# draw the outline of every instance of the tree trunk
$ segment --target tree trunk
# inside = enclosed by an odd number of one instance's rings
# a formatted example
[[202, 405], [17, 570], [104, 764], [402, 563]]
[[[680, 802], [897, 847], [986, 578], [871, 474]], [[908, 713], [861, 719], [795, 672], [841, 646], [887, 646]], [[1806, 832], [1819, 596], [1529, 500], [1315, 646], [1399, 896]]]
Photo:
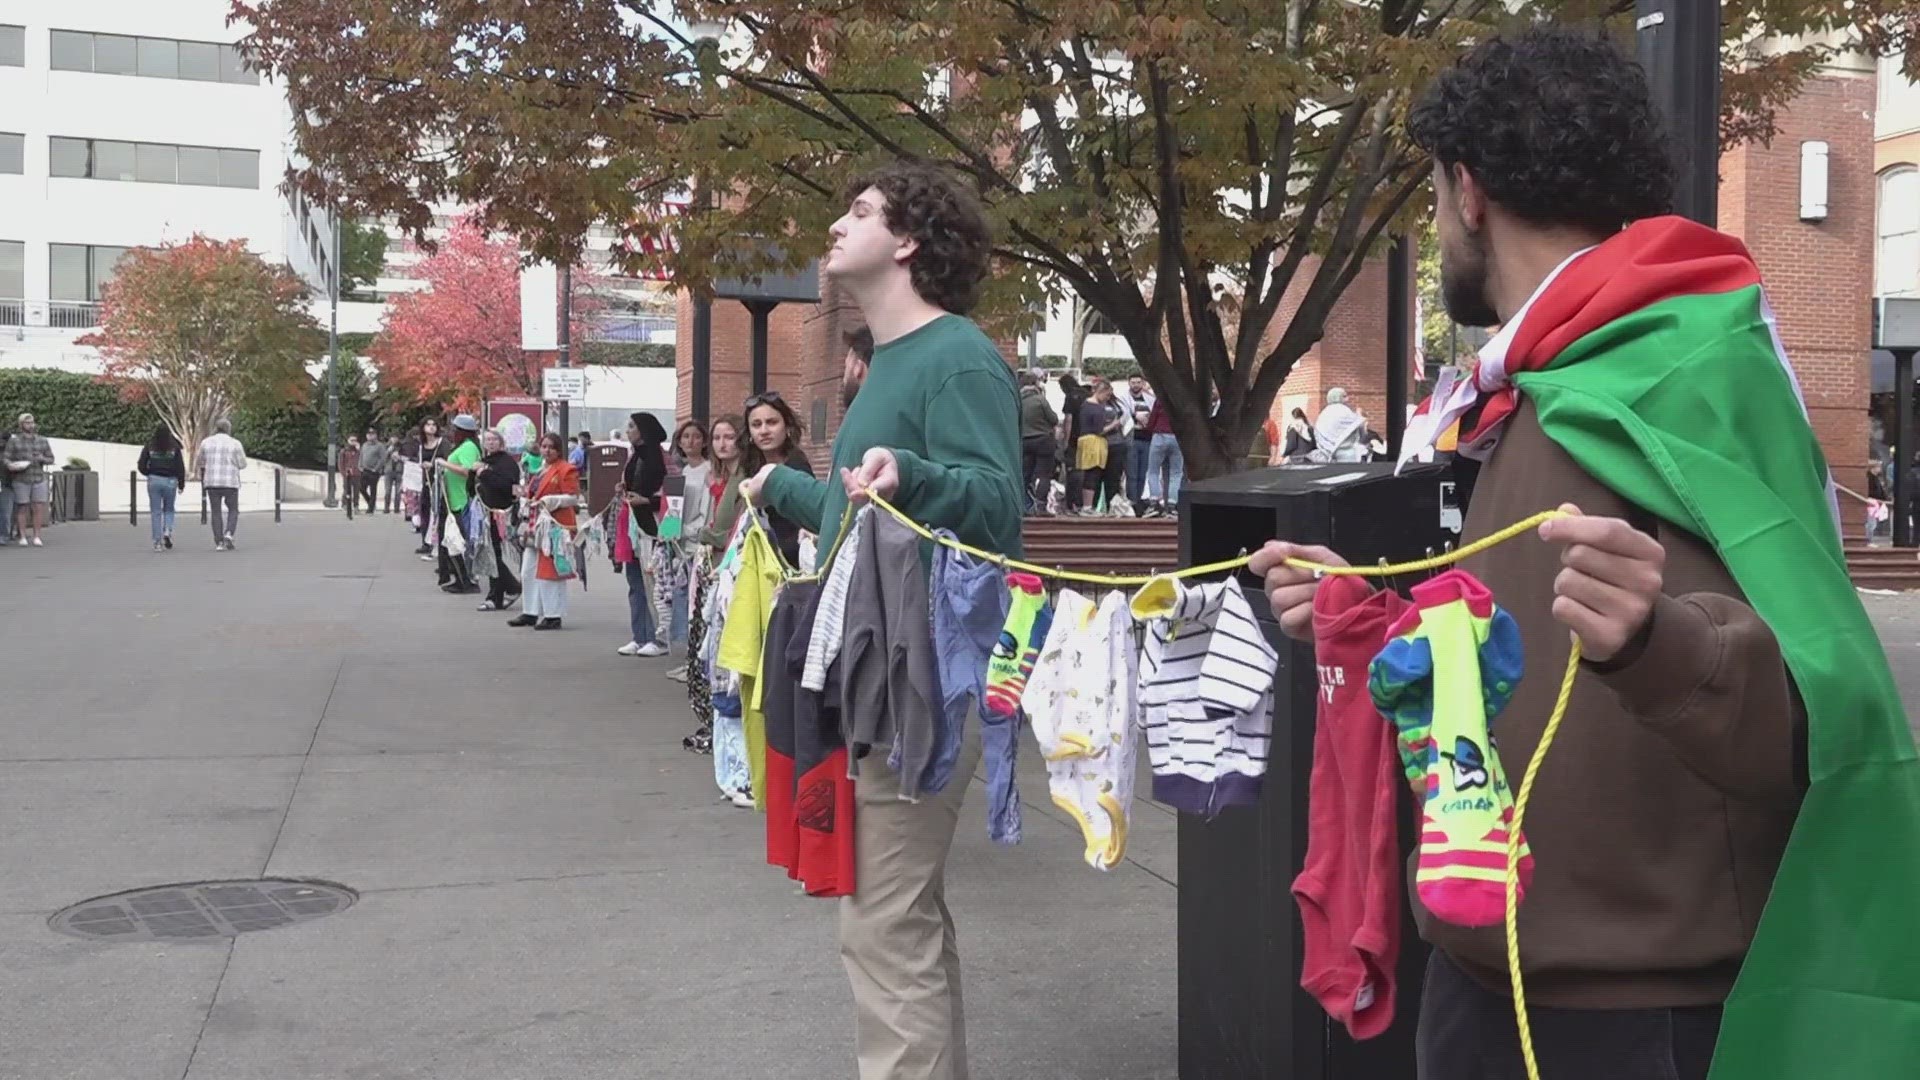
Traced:
[[1086, 339], [1090, 328], [1090, 314], [1094, 309], [1076, 294], [1072, 299], [1072, 329], [1069, 359], [1069, 366], [1072, 371], [1079, 372], [1084, 369], [1084, 356]]

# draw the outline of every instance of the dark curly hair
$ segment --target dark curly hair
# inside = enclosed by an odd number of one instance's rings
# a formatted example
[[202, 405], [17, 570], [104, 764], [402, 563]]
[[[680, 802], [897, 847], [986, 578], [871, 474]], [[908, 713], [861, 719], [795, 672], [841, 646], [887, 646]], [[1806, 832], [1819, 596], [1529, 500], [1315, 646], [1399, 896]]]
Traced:
[[893, 235], [912, 237], [919, 245], [909, 264], [913, 288], [920, 297], [950, 312], [965, 314], [978, 302], [982, 282], [988, 270], [991, 241], [990, 231], [976, 195], [951, 173], [931, 163], [898, 159], [848, 182], [842, 200], [849, 203], [871, 187], [885, 196], [884, 221]]
[[1612, 43], [1593, 34], [1543, 25], [1483, 41], [1435, 78], [1411, 109], [1407, 122], [1409, 137], [1446, 169], [1462, 164], [1499, 207], [1535, 225], [1574, 227], [1611, 234], [1632, 221], [1671, 211], [1676, 171], [1670, 135], [1651, 98], [1643, 70]]

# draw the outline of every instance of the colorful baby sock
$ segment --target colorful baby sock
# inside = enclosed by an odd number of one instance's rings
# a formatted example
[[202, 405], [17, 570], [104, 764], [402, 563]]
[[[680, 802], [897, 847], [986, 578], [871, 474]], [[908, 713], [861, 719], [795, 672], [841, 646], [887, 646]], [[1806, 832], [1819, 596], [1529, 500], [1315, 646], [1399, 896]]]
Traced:
[[[1412, 589], [1415, 606], [1391, 629], [1389, 642], [1370, 667], [1370, 690], [1378, 709], [1395, 720], [1403, 764], [1410, 774], [1421, 766], [1422, 840], [1415, 885], [1420, 900], [1435, 917], [1462, 927], [1494, 926], [1504, 918], [1507, 835], [1513, 812], [1513, 797], [1491, 736], [1490, 718], [1509, 701], [1521, 675], [1523, 658], [1518, 630], [1510, 615], [1495, 606], [1489, 589], [1468, 573], [1454, 569]], [[1523, 897], [1531, 877], [1532, 855], [1520, 839], [1519, 892]]]
[[1034, 621], [1046, 605], [1045, 590], [1039, 576], [1026, 573], [1009, 573], [1006, 578], [1010, 593], [1010, 604], [1005, 626], [991, 654], [987, 672], [983, 713], [992, 718], [1007, 718], [1016, 715], [1042, 641], [1033, 636]]

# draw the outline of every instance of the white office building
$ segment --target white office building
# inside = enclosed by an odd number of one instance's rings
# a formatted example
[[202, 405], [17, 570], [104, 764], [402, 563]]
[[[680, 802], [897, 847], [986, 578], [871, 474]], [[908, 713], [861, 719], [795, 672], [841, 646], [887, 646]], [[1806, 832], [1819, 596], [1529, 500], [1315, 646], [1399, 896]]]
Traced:
[[219, 240], [240, 239], [267, 261], [287, 264], [315, 287], [315, 310], [324, 319], [333, 254], [330, 218], [278, 190], [291, 150], [291, 117], [283, 90], [247, 69], [233, 45], [247, 30], [227, 24], [228, 0], [0, 0], [0, 366], [46, 366], [88, 371], [99, 363], [92, 351], [73, 344], [94, 327], [98, 301], [120, 255], [129, 248], [184, 240], [197, 232]]

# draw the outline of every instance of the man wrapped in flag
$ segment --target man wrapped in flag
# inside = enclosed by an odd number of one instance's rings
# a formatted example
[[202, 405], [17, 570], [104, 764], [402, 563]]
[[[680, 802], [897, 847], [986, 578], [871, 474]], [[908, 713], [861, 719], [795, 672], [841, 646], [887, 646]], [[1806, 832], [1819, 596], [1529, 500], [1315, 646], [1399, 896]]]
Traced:
[[[1534, 874], [1519, 913], [1519, 953], [1542, 1075], [1550, 1080], [1799, 1080], [1914, 1076], [1920, 1056], [1920, 939], [1906, 913], [1920, 893], [1920, 767], [1885, 655], [1847, 577], [1830, 479], [1750, 256], [1738, 240], [1668, 214], [1674, 173], [1642, 71], [1602, 38], [1544, 27], [1480, 43], [1430, 87], [1408, 116], [1410, 136], [1433, 157], [1444, 302], [1456, 322], [1501, 327], [1468, 376], [1443, 380], [1410, 427], [1403, 460], [1458, 423], [1461, 469], [1476, 470], [1463, 541], [1556, 506], [1575, 514], [1545, 524], [1541, 543], [1516, 541], [1464, 562], [1517, 621], [1531, 670], [1502, 716], [1499, 751], [1516, 776], [1537, 747], [1574, 634], [1585, 654], [1564, 725], [1543, 766], [1526, 820]], [[1502, 928], [1450, 926], [1418, 906], [1422, 934], [1434, 947], [1422, 996], [1418, 1048], [1421, 1080], [1523, 1076]], [[1285, 559], [1338, 560], [1327, 550], [1272, 542], [1256, 558], [1276, 614], [1290, 634], [1311, 636], [1314, 580]]]

